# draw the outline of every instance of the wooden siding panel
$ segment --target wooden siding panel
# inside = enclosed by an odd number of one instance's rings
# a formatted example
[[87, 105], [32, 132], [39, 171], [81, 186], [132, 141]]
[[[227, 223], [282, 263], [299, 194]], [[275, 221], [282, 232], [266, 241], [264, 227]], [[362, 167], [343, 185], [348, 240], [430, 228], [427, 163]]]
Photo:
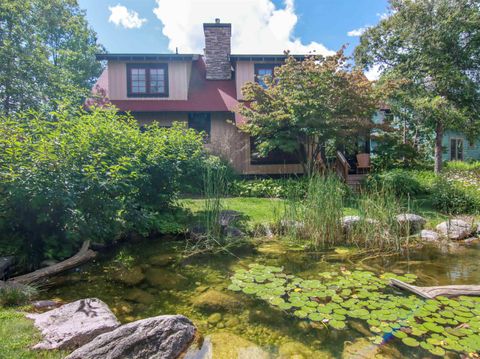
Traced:
[[133, 100], [137, 99], [144, 100], [188, 100], [188, 86], [191, 66], [191, 62], [172, 62], [168, 63], [169, 89], [169, 97], [156, 97], [150, 98], [146, 97], [138, 98], [131, 98], [127, 97], [127, 83], [126, 62], [110, 61], [108, 64], [109, 98], [112, 100]]
[[463, 133], [451, 131], [447, 131], [443, 137], [442, 142], [443, 151], [442, 156], [442, 161], [450, 161], [451, 151], [450, 140], [455, 138], [456, 139], [463, 139], [463, 155], [464, 161], [473, 160], [480, 160], [480, 139], [476, 139], [472, 145], [465, 135]]
[[236, 63], [236, 74], [235, 72], [237, 99], [239, 100], [243, 100], [242, 92], [241, 90], [245, 83], [250, 81], [250, 82], [254, 81], [254, 63], [247, 61], [241, 61]]

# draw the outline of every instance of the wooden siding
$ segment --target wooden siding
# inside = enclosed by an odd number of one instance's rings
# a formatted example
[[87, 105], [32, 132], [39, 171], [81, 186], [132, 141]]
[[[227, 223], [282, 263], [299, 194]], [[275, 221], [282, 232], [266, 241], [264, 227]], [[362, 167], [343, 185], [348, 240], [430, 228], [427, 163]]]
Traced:
[[241, 89], [245, 83], [250, 81], [254, 81], [254, 62], [246, 61], [240, 61], [236, 63], [235, 79], [236, 81], [236, 86], [237, 100], [243, 100], [242, 92]]
[[[210, 142], [205, 145], [206, 149], [212, 153], [221, 157], [228, 161], [238, 174], [251, 175], [290, 174], [303, 173], [302, 168], [300, 164], [280, 165], [252, 165], [250, 162], [250, 139], [248, 135], [243, 133], [233, 124], [234, 118], [234, 114], [229, 112], [211, 112], [211, 129]], [[174, 121], [183, 122], [188, 121], [188, 112], [156, 112], [146, 113], [135, 113], [133, 114], [140, 124], [147, 124], [157, 120], [163, 126], [170, 126]]]
[[476, 139], [472, 144], [463, 133], [451, 131], [447, 131], [443, 137], [442, 142], [443, 151], [442, 158], [443, 161], [450, 161], [451, 156], [451, 152], [450, 139], [463, 139], [463, 161], [474, 160], [480, 160], [480, 139]]
[[[169, 97], [155, 97], [151, 98], [147, 97], [142, 97], [141, 100], [188, 100], [188, 88], [191, 71], [191, 62], [170, 62], [168, 65], [169, 87]], [[126, 100], [131, 99], [135, 100], [138, 98], [129, 98], [127, 95], [127, 77], [126, 62], [109, 61], [108, 66], [108, 97], [112, 100]]]

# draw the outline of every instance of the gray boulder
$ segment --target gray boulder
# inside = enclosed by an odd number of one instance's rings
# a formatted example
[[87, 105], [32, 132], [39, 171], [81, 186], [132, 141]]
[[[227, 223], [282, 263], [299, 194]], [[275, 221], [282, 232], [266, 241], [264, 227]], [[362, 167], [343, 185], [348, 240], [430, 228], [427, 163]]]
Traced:
[[344, 231], [347, 232], [351, 231], [354, 227], [363, 221], [370, 224], [374, 225], [378, 225], [379, 223], [377, 220], [369, 218], [362, 219], [360, 216], [355, 215], [353, 216], [344, 216], [341, 221], [341, 224]]
[[418, 215], [409, 213], [404, 213], [396, 216], [396, 219], [399, 224], [401, 228], [409, 231], [409, 234], [414, 234], [420, 232], [423, 228], [426, 222], [426, 220], [422, 217]]
[[452, 240], [461, 240], [469, 237], [473, 232], [475, 228], [474, 228], [473, 224], [460, 219], [452, 219], [447, 221], [443, 222], [436, 226], [436, 230], [442, 235]]
[[110, 331], [118, 327], [120, 324], [114, 315], [106, 304], [100, 300], [95, 298], [88, 298], [79, 300], [41, 314], [27, 314], [27, 318], [34, 319], [34, 324], [41, 332], [43, 337], [42, 341], [34, 346], [35, 349], [74, 349], [87, 343], [100, 334]]
[[123, 325], [110, 332], [100, 335], [84, 346], [79, 348], [64, 359], [96, 359], [100, 358], [107, 359], [171, 359], [178, 358], [189, 346], [195, 337], [196, 329], [190, 320], [181, 315], [167, 315], [149, 318]]
[[436, 242], [440, 239], [440, 235], [436, 232], [431, 230], [423, 230], [420, 232], [420, 236], [423, 241], [432, 242]]

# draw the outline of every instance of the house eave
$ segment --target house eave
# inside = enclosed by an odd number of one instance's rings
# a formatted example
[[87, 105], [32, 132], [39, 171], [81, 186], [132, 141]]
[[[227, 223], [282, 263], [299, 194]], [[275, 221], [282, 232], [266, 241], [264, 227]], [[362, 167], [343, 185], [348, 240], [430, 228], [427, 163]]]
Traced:
[[149, 61], [193, 61], [197, 60], [199, 55], [193, 54], [125, 54], [127, 53], [122, 54], [96, 54], [96, 59], [99, 61]]

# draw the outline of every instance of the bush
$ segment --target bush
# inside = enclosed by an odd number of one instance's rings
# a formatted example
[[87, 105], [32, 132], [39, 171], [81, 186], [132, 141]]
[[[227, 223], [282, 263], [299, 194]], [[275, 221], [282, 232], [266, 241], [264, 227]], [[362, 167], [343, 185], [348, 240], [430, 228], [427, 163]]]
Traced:
[[233, 196], [247, 197], [286, 198], [291, 191], [300, 192], [304, 194], [307, 192], [308, 182], [305, 178], [274, 179], [268, 178], [263, 178], [265, 179], [243, 180], [237, 180], [232, 182], [229, 189], [229, 194]]
[[0, 119], [0, 230], [2, 234], [0, 245], [14, 241], [18, 244], [18, 250], [26, 256], [26, 262], [35, 267], [44, 258], [62, 259], [71, 255], [85, 238], [100, 242], [112, 241], [130, 232], [147, 233], [156, 229], [152, 217], [174, 206], [180, 187], [196, 177], [206, 158], [203, 148], [203, 141], [200, 135], [180, 124], [167, 129], [154, 124], [141, 133], [137, 122], [130, 116], [119, 115], [114, 109], [95, 109], [89, 112], [79, 110], [72, 112], [67, 111], [46, 115], [31, 113]]
[[7, 306], [13, 306], [24, 305], [28, 303], [37, 293], [36, 289], [32, 287], [20, 285], [12, 285], [4, 284], [0, 286], [0, 307]]
[[403, 197], [412, 196], [424, 193], [428, 191], [425, 185], [418, 181], [411, 171], [397, 169], [394, 170], [373, 174], [368, 177], [366, 183], [367, 189], [385, 189], [393, 192], [398, 197]]
[[480, 210], [480, 198], [479, 193], [474, 190], [468, 188], [457, 182], [449, 181], [446, 178], [438, 177], [435, 182], [432, 191], [432, 203], [435, 208], [443, 213], [452, 214], [467, 214], [478, 213]]

